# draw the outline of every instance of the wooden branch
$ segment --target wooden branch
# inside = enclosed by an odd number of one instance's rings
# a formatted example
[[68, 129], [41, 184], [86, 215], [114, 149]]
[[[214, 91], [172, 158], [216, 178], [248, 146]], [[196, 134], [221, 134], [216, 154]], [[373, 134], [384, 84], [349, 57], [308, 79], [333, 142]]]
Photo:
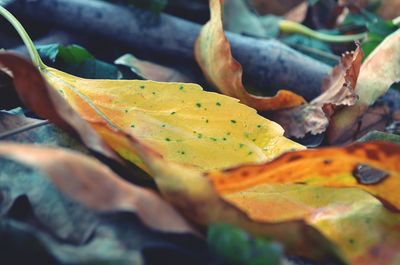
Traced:
[[[62, 0], [42, 1], [16, 0], [6, 7], [12, 12], [20, 16], [25, 16], [44, 23], [52, 23], [68, 29], [111, 39], [121, 44], [127, 45], [140, 54], [145, 53], [165, 57], [171, 60], [194, 60], [193, 49], [195, 40], [202, 26], [164, 13], [159, 16], [144, 10], [114, 5], [106, 2], [94, 0]], [[242, 64], [245, 71], [244, 78], [252, 87], [265, 89], [274, 92], [283, 88], [292, 90], [302, 95], [307, 99], [313, 98], [320, 94], [320, 88], [322, 80], [330, 72], [330, 67], [293, 50], [278, 41], [272, 40], [261, 40], [230, 33], [226, 33], [231, 44], [234, 57]]]

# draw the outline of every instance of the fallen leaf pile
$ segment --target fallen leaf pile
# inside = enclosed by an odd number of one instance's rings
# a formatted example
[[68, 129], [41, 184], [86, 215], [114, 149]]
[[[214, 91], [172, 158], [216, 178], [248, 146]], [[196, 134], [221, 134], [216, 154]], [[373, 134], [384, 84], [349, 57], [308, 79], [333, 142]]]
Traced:
[[[270, 261], [262, 264], [285, 264], [281, 254], [306, 258], [326, 264], [393, 265], [400, 263], [400, 147], [397, 135], [369, 135], [357, 143], [366, 113], [394, 82], [400, 82], [400, 30], [394, 32], [362, 63], [363, 52], [358, 44], [355, 51], [346, 53], [322, 85], [320, 96], [308, 103], [300, 96], [288, 90], [281, 90], [273, 97], [258, 97], [248, 93], [242, 82], [242, 67], [233, 57], [223, 28], [222, 13], [224, 0], [210, 0], [211, 17], [200, 32], [194, 48], [196, 59], [207, 80], [223, 94], [205, 91], [198, 84], [168, 81], [189, 79], [183, 75], [165, 67], [156, 67], [132, 57], [121, 61], [144, 79], [150, 76], [167, 81], [86, 79], [43, 65], [34, 65], [21, 57], [9, 52], [0, 52], [0, 69], [13, 80], [13, 86], [25, 108], [48, 121], [27, 117], [20, 113], [0, 112], [0, 144], [0, 210], [0, 219], [19, 200], [27, 201], [37, 226], [45, 225], [60, 240], [83, 243], [89, 241], [86, 254], [95, 255], [95, 246], [116, 251], [114, 256], [105, 250], [100, 262], [120, 260], [118, 264], [141, 264], [148, 260], [143, 246], [132, 241], [128, 227], [138, 227], [153, 241], [165, 242], [167, 234], [173, 237], [188, 236], [196, 244], [203, 244], [203, 229], [210, 227], [208, 238], [211, 248], [231, 262], [239, 261], [246, 264], [258, 264], [254, 256]], [[67, 255], [78, 251], [42, 235], [45, 248], [53, 249], [54, 257], [66, 263], [91, 261], [87, 255]], [[68, 216], [70, 203], [79, 205], [79, 210], [64, 223], [58, 219], [52, 220], [38, 205], [45, 203], [46, 193], [57, 199], [48, 206], [61, 204], [62, 216]], [[310, 149], [282, 135], [301, 138], [308, 134], [321, 134], [327, 130], [327, 142], [344, 145]], [[116, 213], [129, 214], [122, 218], [127, 227], [116, 227], [111, 217]], [[237, 241], [244, 245], [232, 260], [229, 247]], [[26, 227], [0, 222], [0, 237], [3, 225], [12, 227], [9, 231], [27, 231]], [[125, 243], [116, 243], [115, 233], [128, 233]], [[28, 186], [35, 181], [48, 188], [29, 190]], [[154, 184], [154, 188], [135, 185], [141, 181]], [[9, 183], [11, 191], [3, 192], [2, 182]], [[186, 249], [176, 238], [174, 249]], [[267, 111], [272, 121], [260, 115], [257, 111]], [[133, 254], [126, 250], [130, 244], [136, 245]], [[209, 255], [199, 247], [198, 256]], [[252, 1], [261, 9], [263, 1]], [[82, 219], [83, 227], [73, 226]], [[25, 183], [19, 188], [17, 181]], [[299, 1], [290, 1], [293, 6]]]

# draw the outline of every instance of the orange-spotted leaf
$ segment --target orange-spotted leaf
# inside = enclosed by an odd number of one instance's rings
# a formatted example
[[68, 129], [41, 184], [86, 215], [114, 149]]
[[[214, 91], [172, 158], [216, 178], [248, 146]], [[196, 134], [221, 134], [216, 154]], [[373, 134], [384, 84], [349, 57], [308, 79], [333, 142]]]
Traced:
[[339, 65], [334, 68], [331, 73], [324, 81], [322, 89], [323, 93], [308, 104], [299, 106], [291, 109], [278, 111], [273, 114], [273, 119], [285, 128], [285, 135], [299, 138], [304, 137], [307, 133], [316, 134], [322, 133], [328, 128], [330, 117], [337, 111], [340, 106], [349, 106], [354, 105], [357, 100], [357, 96], [355, 93], [355, 88], [358, 76], [360, 70], [363, 53], [359, 45], [354, 52], [344, 54]]
[[[208, 172], [208, 176], [212, 181], [217, 192], [226, 200], [246, 212], [251, 219], [258, 222], [283, 222], [300, 219], [318, 230], [339, 248], [344, 259], [351, 264], [369, 265], [376, 264], [398, 264], [400, 260], [400, 254], [398, 250], [400, 246], [400, 193], [400, 147], [392, 144], [381, 142], [358, 144], [344, 148], [328, 148], [287, 153], [276, 159], [263, 165], [249, 165], [223, 171]], [[375, 195], [379, 199], [375, 199], [371, 194]]]
[[219, 192], [235, 192], [266, 183], [275, 184], [299, 184], [315, 186], [340, 187], [354, 187], [362, 189], [376, 196], [396, 209], [400, 210], [400, 194], [396, 191], [400, 191], [400, 146], [384, 142], [372, 143], [358, 144], [345, 148], [325, 148], [287, 153], [272, 161], [262, 166], [256, 165], [243, 166], [223, 172], [210, 173], [209, 176], [213, 181], [216, 188]]
[[230, 45], [224, 33], [222, 19], [222, 5], [223, 1], [219, 0], [210, 0], [211, 19], [207, 23], [202, 29], [195, 45], [195, 55], [196, 59], [208, 81], [213, 84], [216, 88], [224, 94], [239, 99], [242, 103], [261, 111], [289, 108], [297, 106], [305, 102], [303, 98], [294, 93], [287, 90], [281, 90], [273, 97], [260, 97], [249, 94], [246, 90], [242, 82], [242, 66], [232, 57]]
[[[399, 147], [386, 143], [375, 143], [359, 144], [345, 148], [333, 148], [299, 151], [285, 154], [271, 162], [261, 165], [249, 165], [223, 171], [212, 171], [203, 176], [195, 169], [164, 160], [159, 156], [140, 147], [140, 143], [134, 143], [164, 196], [196, 223], [205, 225], [216, 222], [223, 222], [242, 227], [251, 233], [276, 239], [284, 243], [289, 253], [313, 258], [322, 259], [328, 254], [337, 255], [350, 264], [368, 265], [377, 264], [397, 264], [400, 259], [398, 248], [400, 244], [400, 216], [398, 212], [399, 201], [400, 166]], [[321, 235], [330, 240], [335, 245], [326, 244]], [[378, 199], [370, 194], [376, 195]]]

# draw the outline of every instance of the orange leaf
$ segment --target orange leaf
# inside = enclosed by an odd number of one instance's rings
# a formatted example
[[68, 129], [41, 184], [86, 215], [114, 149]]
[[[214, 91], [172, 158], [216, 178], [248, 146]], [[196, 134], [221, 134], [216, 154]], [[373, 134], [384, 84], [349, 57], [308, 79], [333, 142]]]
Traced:
[[203, 28], [200, 33], [195, 45], [195, 57], [202, 70], [209, 82], [216, 86], [223, 94], [239, 99], [242, 103], [261, 111], [282, 109], [297, 106], [305, 102], [303, 98], [292, 92], [287, 90], [281, 90], [273, 97], [260, 97], [249, 94], [246, 90], [242, 82], [242, 67], [233, 57], [231, 53], [231, 49], [228, 41], [224, 33], [222, 19], [222, 0], [210, 0], [210, 4], [211, 18]]
[[[378, 197], [383, 201], [400, 210], [400, 194], [396, 191], [400, 191], [400, 146], [382, 142], [380, 143], [374, 143], [356, 144], [346, 148], [324, 148], [286, 153], [273, 161], [262, 166], [256, 165], [243, 166], [235, 169], [230, 169], [223, 172], [210, 173], [209, 176], [212, 180], [217, 190], [222, 193], [234, 192], [246, 189], [263, 183], [286, 184], [301, 184], [315, 186], [340, 187], [356, 187], [364, 190]], [[370, 169], [370, 173], [363, 171], [368, 171], [367, 164]], [[382, 172], [375, 171], [380, 169]]]

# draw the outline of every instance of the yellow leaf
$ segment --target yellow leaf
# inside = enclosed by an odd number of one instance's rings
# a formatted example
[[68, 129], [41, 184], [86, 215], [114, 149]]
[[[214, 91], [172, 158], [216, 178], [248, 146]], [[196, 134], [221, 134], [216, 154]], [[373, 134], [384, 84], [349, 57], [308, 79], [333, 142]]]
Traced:
[[[195, 84], [173, 83], [167, 83], [137, 80], [91, 80], [79, 78], [51, 68], [46, 68], [43, 72], [47, 80], [54, 88], [58, 90], [80, 116], [91, 124], [95, 129], [97, 123], [106, 121], [110, 127], [126, 132], [133, 136], [161, 154], [167, 160], [192, 165], [203, 170], [229, 167], [245, 163], [258, 163], [267, 161], [286, 151], [296, 149], [302, 149], [302, 146], [283, 137], [283, 129], [277, 124], [258, 115], [255, 110], [241, 104], [235, 99], [215, 93], [203, 91], [201, 87]], [[144, 168], [143, 164], [130, 147], [124, 143], [123, 139], [112, 137], [107, 137], [103, 130], [104, 140], [121, 155], [125, 158]]]

